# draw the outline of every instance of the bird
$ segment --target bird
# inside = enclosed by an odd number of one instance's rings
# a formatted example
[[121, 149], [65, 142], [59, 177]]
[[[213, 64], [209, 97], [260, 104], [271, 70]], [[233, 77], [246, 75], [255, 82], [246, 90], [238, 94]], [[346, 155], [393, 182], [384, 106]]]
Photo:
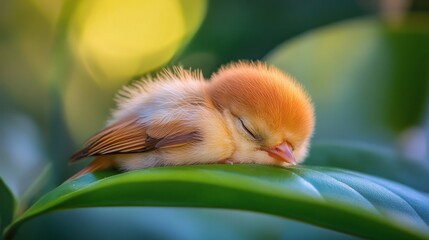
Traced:
[[315, 116], [313, 102], [303, 86], [290, 75], [273, 66], [261, 61], [248, 61], [242, 60], [224, 65], [207, 80], [199, 70], [187, 70], [180, 66], [164, 70], [153, 78], [145, 77], [134, 83], [121, 89], [116, 96], [116, 106], [106, 127], [91, 138], [68, 161], [73, 163], [88, 157], [96, 157], [89, 165], [69, 179], [73, 179], [92, 172], [112, 168], [124, 171], [165, 166], [204, 164], [254, 164], [275, 165], [283, 167], [290, 167], [302, 162], [306, 158], [315, 126]]

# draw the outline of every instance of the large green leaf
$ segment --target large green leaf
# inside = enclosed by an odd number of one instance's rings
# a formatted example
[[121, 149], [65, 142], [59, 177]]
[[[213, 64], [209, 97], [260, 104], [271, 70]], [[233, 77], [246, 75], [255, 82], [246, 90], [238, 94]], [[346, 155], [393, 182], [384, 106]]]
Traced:
[[221, 208], [247, 210], [291, 218], [363, 237], [377, 239], [429, 239], [429, 198], [410, 188], [396, 183], [370, 176], [333, 168], [310, 167], [282, 168], [258, 165], [204, 165], [157, 168], [134, 171], [116, 175], [112, 172], [103, 172], [87, 175], [73, 181], [63, 184], [43, 197], [9, 227], [6, 232], [11, 235], [24, 222], [41, 214], [58, 210], [88, 207], [115, 206], [164, 206]]
[[15, 210], [16, 202], [14, 196], [11, 191], [1, 177], [0, 178], [0, 231], [4, 231], [3, 230], [6, 226], [12, 222], [13, 217]]

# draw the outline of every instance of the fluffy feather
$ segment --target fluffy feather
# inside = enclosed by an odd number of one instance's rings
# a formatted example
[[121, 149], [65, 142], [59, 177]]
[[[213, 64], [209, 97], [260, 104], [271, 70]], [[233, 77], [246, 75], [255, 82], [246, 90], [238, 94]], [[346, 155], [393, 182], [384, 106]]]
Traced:
[[274, 157], [266, 152], [287, 151], [298, 163], [305, 158], [314, 126], [314, 111], [310, 98], [299, 83], [279, 70], [259, 62], [239, 62], [225, 66], [212, 76], [210, 81], [205, 81], [201, 73], [188, 71], [181, 68], [175, 68], [171, 71], [165, 71], [153, 79], [144, 79], [129, 87], [125, 87], [119, 94], [117, 106], [107, 127], [88, 141], [83, 148], [72, 157], [72, 162], [88, 156], [99, 156], [96, 160], [76, 176], [108, 167], [114, 167], [126, 170], [159, 166], [204, 163], [249, 163], [272, 164], [284, 166], [290, 165], [291, 161], [285, 157]]
[[208, 93], [216, 104], [221, 109], [227, 109], [235, 116], [239, 116], [248, 120], [253, 130], [259, 137], [262, 145], [272, 147], [278, 144], [282, 141], [289, 141], [295, 150], [296, 158], [300, 163], [307, 155], [308, 144], [314, 128], [315, 121], [313, 105], [310, 98], [301, 85], [290, 76], [273, 67], [268, 66], [261, 62], [246, 62], [243, 61], [230, 64], [222, 68], [215, 74], [211, 78], [211, 82], [208, 88]]

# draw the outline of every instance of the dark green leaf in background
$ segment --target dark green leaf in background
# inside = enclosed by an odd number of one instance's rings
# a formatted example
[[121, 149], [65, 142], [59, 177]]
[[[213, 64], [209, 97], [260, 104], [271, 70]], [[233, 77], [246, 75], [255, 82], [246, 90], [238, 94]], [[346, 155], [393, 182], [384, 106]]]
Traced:
[[0, 231], [4, 231], [3, 230], [7, 225], [11, 223], [15, 212], [15, 208], [16, 204], [15, 199], [13, 194], [6, 184], [3, 180], [4, 179], [0, 178]]
[[274, 50], [266, 57], [267, 61], [277, 66], [296, 77], [308, 90], [313, 99], [316, 108], [317, 124], [315, 139], [320, 140], [332, 139], [339, 140], [356, 140], [390, 146], [395, 146], [399, 134], [411, 127], [422, 125], [424, 121], [424, 115], [427, 110], [427, 104], [429, 85], [429, 16], [424, 14], [418, 15], [410, 14], [403, 23], [390, 25], [377, 18], [366, 18], [342, 22], [310, 32], [287, 42]]

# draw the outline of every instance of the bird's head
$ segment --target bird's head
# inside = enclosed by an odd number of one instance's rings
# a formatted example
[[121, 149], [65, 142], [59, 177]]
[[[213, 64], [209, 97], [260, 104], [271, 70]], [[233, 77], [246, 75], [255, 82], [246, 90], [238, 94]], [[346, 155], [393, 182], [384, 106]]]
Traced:
[[235, 151], [231, 157], [234, 162], [270, 164], [284, 166], [293, 165], [303, 161], [307, 154], [310, 139], [313, 132], [315, 122], [314, 117], [314, 109], [310, 98], [301, 85], [292, 78], [276, 68], [260, 62], [253, 63], [245, 62], [239, 62], [225, 66], [212, 76], [207, 91], [214, 104], [222, 114], [235, 144]]

